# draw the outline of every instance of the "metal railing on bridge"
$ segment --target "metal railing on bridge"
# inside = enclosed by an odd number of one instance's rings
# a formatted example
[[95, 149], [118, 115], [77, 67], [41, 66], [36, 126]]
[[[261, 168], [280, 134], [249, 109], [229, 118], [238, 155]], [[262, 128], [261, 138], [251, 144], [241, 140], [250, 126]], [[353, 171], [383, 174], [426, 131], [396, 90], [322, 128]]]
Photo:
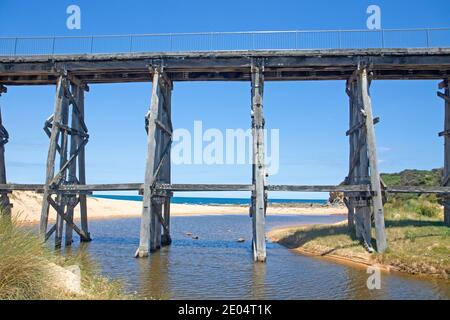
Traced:
[[229, 32], [183, 33], [148, 34], [130, 35], [71, 36], [37, 37], [0, 37], [0, 56], [45, 55], [111, 53], [173, 52], [190, 51], [266, 50], [297, 50], [320, 49], [417, 48], [450, 48], [450, 28], [423, 28], [421, 29], [393, 29], [371, 30], [311, 30], [277, 31]]

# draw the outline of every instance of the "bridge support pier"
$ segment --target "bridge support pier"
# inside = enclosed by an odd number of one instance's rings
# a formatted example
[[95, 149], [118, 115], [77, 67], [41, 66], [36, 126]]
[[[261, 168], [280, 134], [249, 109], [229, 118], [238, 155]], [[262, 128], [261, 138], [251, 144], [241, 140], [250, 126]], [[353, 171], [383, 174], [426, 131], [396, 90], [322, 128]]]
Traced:
[[[74, 191], [61, 191], [58, 187], [70, 185], [85, 184], [85, 153], [84, 149], [89, 137], [87, 128], [84, 119], [84, 91], [88, 87], [74, 79], [70, 79], [65, 71], [59, 76], [56, 89], [55, 109], [53, 115], [49, 117], [45, 123], [44, 130], [50, 138], [50, 142], [47, 160], [46, 175], [40, 224], [40, 236], [46, 240], [55, 232], [55, 247], [61, 246], [64, 228], [65, 224], [65, 245], [71, 245], [73, 230], [79, 234], [81, 241], [91, 241], [88, 229], [86, 199], [86, 193]], [[56, 222], [51, 228], [47, 230], [50, 206], [56, 211]], [[73, 220], [74, 208], [80, 204], [81, 228], [76, 225]], [[55, 174], [56, 153], [59, 153], [59, 171]], [[69, 119], [72, 124], [69, 126]], [[77, 173], [77, 163], [78, 165], [78, 176]]]
[[[0, 184], [7, 184], [6, 175], [5, 152], [5, 145], [8, 141], [9, 135], [2, 122], [1, 109], [0, 107]], [[11, 211], [12, 205], [9, 199], [8, 192], [2, 191], [0, 194], [0, 215], [9, 218], [11, 217]], [[2, 94], [7, 92], [7, 88], [0, 84], [0, 98]]]
[[[445, 110], [444, 131], [438, 134], [444, 137], [444, 166], [442, 186], [450, 186], [450, 78], [442, 81], [439, 85], [439, 89], [444, 90], [444, 92], [438, 91], [438, 96], [444, 99], [445, 105]], [[450, 196], [443, 196], [444, 214], [444, 224], [450, 227]]]
[[[350, 127], [346, 134], [349, 136], [350, 147], [349, 166], [349, 173], [347, 177], [347, 184], [368, 184], [370, 180], [369, 177], [369, 162], [367, 154], [367, 139], [365, 131], [361, 93], [358, 86], [358, 81], [347, 81], [347, 94], [349, 95], [350, 107], [349, 113], [350, 117]], [[347, 198], [346, 202], [348, 209], [348, 224], [350, 231], [359, 239], [363, 242], [366, 247], [372, 250], [371, 237], [371, 223], [370, 198], [367, 194], [354, 192], [356, 193], [346, 193]]]
[[171, 100], [172, 82], [163, 71], [161, 66], [152, 68], [153, 79], [151, 105], [146, 117], [147, 142], [148, 146], [143, 198], [143, 205], [140, 232], [140, 244], [135, 254], [135, 257], [144, 257], [148, 256], [150, 252], [158, 250], [163, 245], [167, 245], [171, 243], [170, 232], [170, 202], [171, 192], [166, 192], [158, 191], [155, 187], [157, 183], [170, 183], [170, 153], [172, 141], [172, 135], [173, 129], [171, 119]]
[[253, 240], [252, 244], [253, 248], [254, 260], [258, 262], [265, 262], [266, 258], [265, 227], [266, 204], [267, 200], [265, 188], [266, 182], [266, 172], [264, 150], [264, 128], [263, 103], [264, 76], [263, 74], [264, 68], [260, 61], [254, 61], [252, 64], [251, 74], [252, 118], [253, 156], [253, 176], [252, 183], [254, 187], [254, 191], [252, 191], [252, 197], [251, 201], [250, 214], [252, 218]]
[[372, 191], [371, 195], [363, 193], [345, 193], [345, 199], [349, 213], [348, 219], [350, 231], [355, 233], [356, 237], [362, 240], [368, 250], [372, 252], [371, 235], [371, 215], [374, 217], [377, 248], [377, 252], [384, 252], [387, 247], [384, 219], [383, 197], [381, 185], [381, 181], [378, 170], [378, 165], [374, 125], [379, 119], [373, 119], [371, 101], [369, 91], [370, 82], [368, 76], [368, 72], [366, 68], [362, 68], [357, 70], [347, 82], [347, 93], [350, 99], [350, 128], [347, 132], [350, 142], [350, 162], [349, 173], [346, 179], [346, 184], [366, 184], [370, 183]]

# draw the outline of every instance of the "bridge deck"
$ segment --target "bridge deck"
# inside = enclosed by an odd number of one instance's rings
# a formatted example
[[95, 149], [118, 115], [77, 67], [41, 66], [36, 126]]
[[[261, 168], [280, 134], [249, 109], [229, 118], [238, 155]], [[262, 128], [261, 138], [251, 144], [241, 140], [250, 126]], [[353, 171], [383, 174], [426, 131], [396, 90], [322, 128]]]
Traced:
[[450, 77], [450, 49], [354, 49], [324, 50], [285, 50], [263, 51], [225, 51], [203, 52], [169, 53], [76, 55], [0, 57], [0, 83], [6, 85], [30, 85], [55, 84], [60, 70], [67, 70], [70, 75], [86, 83], [112, 83], [152, 81], [149, 69], [153, 64], [162, 63], [167, 74], [173, 81], [250, 81], [250, 70], [252, 58], [264, 58], [264, 70], [265, 80], [346, 80], [351, 76], [358, 64], [368, 65], [375, 79], [441, 79]]

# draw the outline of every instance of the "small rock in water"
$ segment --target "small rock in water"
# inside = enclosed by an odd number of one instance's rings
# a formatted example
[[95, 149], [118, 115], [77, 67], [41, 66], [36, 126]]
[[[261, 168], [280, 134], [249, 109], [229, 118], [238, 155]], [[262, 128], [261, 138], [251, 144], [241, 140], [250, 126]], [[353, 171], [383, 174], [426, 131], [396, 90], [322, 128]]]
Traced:
[[192, 236], [192, 232], [186, 232], [186, 234], [185, 232], [186, 236]]
[[245, 239], [244, 238], [240, 238], [236, 241], [239, 242], [245, 242]]

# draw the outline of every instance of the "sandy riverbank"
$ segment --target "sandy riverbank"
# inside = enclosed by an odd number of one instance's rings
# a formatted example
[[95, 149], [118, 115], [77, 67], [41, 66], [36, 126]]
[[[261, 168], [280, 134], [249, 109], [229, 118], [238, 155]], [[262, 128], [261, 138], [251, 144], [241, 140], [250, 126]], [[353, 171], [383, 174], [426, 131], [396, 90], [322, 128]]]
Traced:
[[[273, 229], [267, 235], [268, 239], [284, 246], [298, 253], [352, 266], [367, 268], [369, 266], [375, 266], [384, 271], [393, 271], [428, 277], [431, 276], [443, 279], [449, 280], [448, 249], [448, 239], [446, 235], [446, 226], [406, 226], [393, 222], [388, 219], [386, 223], [388, 239], [396, 239], [389, 243], [389, 250], [383, 254], [367, 252], [360, 243], [349, 236], [347, 222], [345, 221], [329, 225], [311, 225], [293, 226]], [[421, 233], [421, 241], [410, 240], [413, 233]]]
[[[281, 244], [291, 250], [300, 254], [308, 256], [316, 257], [335, 262], [350, 265], [357, 267], [367, 268], [369, 266], [376, 266], [385, 271], [389, 271], [393, 270], [398, 271], [398, 269], [387, 265], [382, 265], [376, 262], [371, 254], [364, 250], [359, 250], [356, 252], [339, 252], [337, 255], [335, 248], [331, 248], [326, 246], [314, 245], [304, 246], [293, 238], [292, 235], [303, 230], [307, 233], [313, 226], [299, 225], [301, 226], [292, 226], [272, 229], [267, 233], [267, 237], [270, 241]], [[334, 226], [346, 226], [346, 221], [331, 225]]]
[[[100, 198], [88, 197], [87, 203], [89, 219], [102, 219], [132, 217], [139, 217], [142, 209], [142, 203], [138, 201], [117, 200]], [[19, 214], [21, 221], [28, 223], [34, 223], [39, 221], [42, 199], [42, 195], [31, 192], [14, 192], [10, 197], [13, 204], [13, 214]], [[235, 205], [213, 205], [171, 204], [171, 216], [178, 216], [215, 215], [234, 214], [248, 214], [248, 207]], [[346, 214], [346, 208], [342, 206], [331, 206], [316, 204], [296, 204], [288, 203], [290, 204], [274, 205], [268, 206], [267, 215], [286, 214], [323, 215], [338, 214]], [[79, 217], [78, 208], [75, 212], [75, 218]], [[55, 215], [54, 213], [50, 215], [50, 220], [54, 219]]]

